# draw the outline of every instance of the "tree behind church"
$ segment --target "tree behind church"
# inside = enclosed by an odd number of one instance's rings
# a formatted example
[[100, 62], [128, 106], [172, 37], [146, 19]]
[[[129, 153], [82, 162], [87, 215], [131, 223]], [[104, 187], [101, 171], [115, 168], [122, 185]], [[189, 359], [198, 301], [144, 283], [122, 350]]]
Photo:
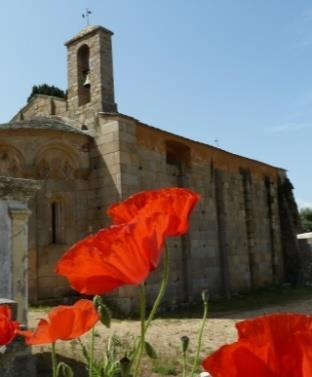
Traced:
[[304, 208], [300, 210], [300, 215], [302, 226], [302, 228], [304, 232], [312, 232], [312, 208]]
[[62, 98], [66, 98], [66, 93], [61, 89], [55, 86], [46, 84], [42, 84], [40, 85], [34, 85], [32, 88], [31, 94], [29, 96], [27, 100], [28, 103], [34, 95], [35, 96], [37, 94], [43, 94], [58, 97]]

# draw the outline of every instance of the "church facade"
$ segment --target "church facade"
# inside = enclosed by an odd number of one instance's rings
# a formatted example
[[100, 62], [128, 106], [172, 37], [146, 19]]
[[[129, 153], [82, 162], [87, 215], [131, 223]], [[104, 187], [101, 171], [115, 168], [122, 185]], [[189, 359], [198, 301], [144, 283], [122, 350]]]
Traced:
[[[30, 203], [31, 214], [29, 228], [29, 294], [33, 302], [64, 297], [73, 293], [66, 280], [54, 273], [56, 260], [76, 241], [110, 224], [106, 210], [111, 204], [142, 190], [173, 186], [187, 187], [200, 193], [201, 199], [192, 216], [190, 230], [186, 236], [169, 240], [171, 275], [166, 301], [170, 305], [196, 300], [202, 289], [208, 289], [212, 296], [229, 296], [233, 293], [296, 279], [298, 259], [294, 213], [295, 205], [285, 170], [267, 164], [230, 153], [215, 147], [181, 137], [153, 127], [118, 112], [115, 100], [112, 55], [112, 32], [100, 26], [89, 26], [67, 42], [68, 92], [66, 99], [45, 95], [36, 95], [7, 123], [0, 125], [0, 175], [41, 180], [41, 189]], [[133, 286], [121, 287], [110, 296], [127, 310], [132, 310], [137, 293]], [[157, 269], [147, 281], [148, 302], [156, 295], [161, 273]]]

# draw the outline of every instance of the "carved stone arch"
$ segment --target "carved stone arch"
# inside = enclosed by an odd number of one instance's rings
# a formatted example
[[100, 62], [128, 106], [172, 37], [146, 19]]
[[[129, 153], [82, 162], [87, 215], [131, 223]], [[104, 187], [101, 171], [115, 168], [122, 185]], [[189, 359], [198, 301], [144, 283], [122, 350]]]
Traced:
[[0, 144], [0, 175], [3, 176], [19, 177], [23, 177], [24, 168], [25, 164], [25, 160], [21, 152], [16, 148], [11, 145], [7, 144]]
[[46, 196], [49, 203], [56, 202], [60, 203], [63, 205], [67, 205], [69, 202], [69, 198], [67, 193], [60, 192], [57, 192], [50, 194]]
[[76, 176], [76, 173], [79, 168], [80, 163], [80, 159], [77, 153], [66, 145], [58, 144], [49, 144], [41, 149], [38, 153], [35, 160], [35, 164], [36, 176], [40, 179], [70, 180], [74, 180]]

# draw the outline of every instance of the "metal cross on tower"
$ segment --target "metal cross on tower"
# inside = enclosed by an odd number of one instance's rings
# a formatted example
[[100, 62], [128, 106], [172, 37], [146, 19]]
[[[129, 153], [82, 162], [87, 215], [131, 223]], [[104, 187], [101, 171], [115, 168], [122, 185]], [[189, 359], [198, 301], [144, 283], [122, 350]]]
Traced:
[[89, 15], [93, 13], [87, 8], [86, 7], [86, 12], [82, 14], [82, 18], [85, 18], [86, 20], [87, 25], [88, 27], [90, 23], [89, 22]]

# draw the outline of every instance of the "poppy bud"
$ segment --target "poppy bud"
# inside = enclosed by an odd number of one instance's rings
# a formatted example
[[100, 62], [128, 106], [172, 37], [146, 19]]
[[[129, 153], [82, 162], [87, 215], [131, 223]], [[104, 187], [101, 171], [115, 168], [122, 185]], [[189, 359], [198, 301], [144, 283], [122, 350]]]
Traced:
[[93, 299], [93, 302], [95, 306], [100, 317], [101, 322], [107, 327], [109, 328], [110, 327], [111, 319], [111, 313], [109, 309], [104, 303], [102, 297], [98, 295], [95, 295]]
[[103, 303], [102, 297], [98, 295], [95, 295], [93, 298], [93, 302], [96, 308]]
[[201, 294], [202, 300], [204, 303], [208, 302], [209, 296], [208, 290], [206, 289], [204, 290], [203, 290]]
[[105, 304], [102, 304], [98, 306], [97, 310], [100, 317], [101, 322], [107, 327], [109, 328], [111, 323], [111, 317], [112, 319], [111, 313], [109, 309]]
[[189, 337], [185, 336], [183, 336], [181, 337], [182, 347], [182, 352], [185, 353], [186, 353], [187, 350], [189, 345]]
[[130, 371], [131, 363], [130, 359], [125, 356], [120, 360], [121, 376], [124, 377], [130, 377], [129, 373]]

